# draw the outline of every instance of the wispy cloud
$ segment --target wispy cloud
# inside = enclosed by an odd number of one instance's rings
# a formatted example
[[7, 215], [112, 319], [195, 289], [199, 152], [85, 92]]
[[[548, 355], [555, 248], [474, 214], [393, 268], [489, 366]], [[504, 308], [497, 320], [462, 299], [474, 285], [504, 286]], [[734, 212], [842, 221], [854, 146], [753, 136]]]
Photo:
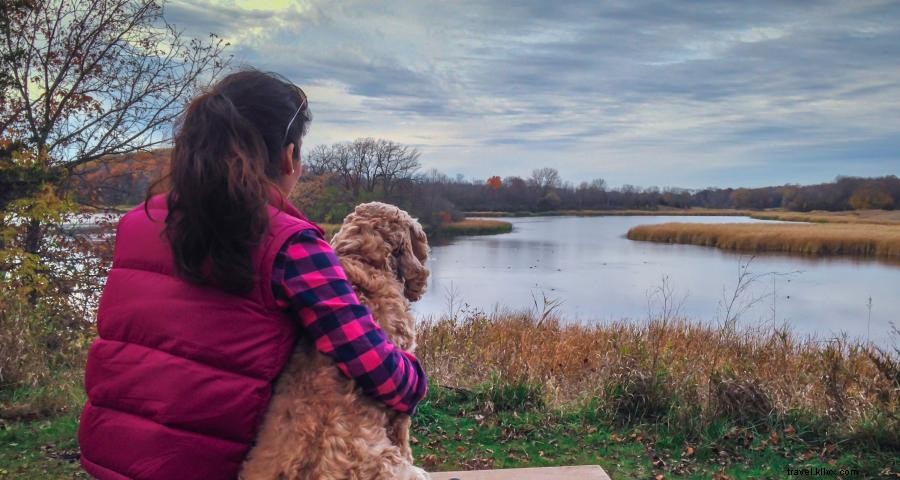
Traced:
[[745, 185], [826, 181], [839, 174], [900, 174], [900, 38], [900, 4], [891, 1], [771, 2], [591, 2], [520, 1], [516, 2], [284, 1], [274, 4], [205, 1], [168, 3], [168, 20], [196, 35], [216, 32], [233, 42], [236, 61], [280, 72], [308, 90], [316, 119], [308, 142], [323, 143], [376, 135], [420, 146], [425, 166], [473, 177], [528, 173], [533, 167], [554, 166], [573, 182], [603, 176], [613, 184], [704, 186], [712, 184]]

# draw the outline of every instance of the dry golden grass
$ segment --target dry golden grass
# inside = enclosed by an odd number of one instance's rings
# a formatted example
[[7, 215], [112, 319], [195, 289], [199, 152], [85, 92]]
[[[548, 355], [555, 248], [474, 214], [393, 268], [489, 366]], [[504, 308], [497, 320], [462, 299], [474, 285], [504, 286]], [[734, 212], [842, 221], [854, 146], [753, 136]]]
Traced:
[[888, 225], [900, 225], [900, 210], [887, 211], [883, 210], [859, 210], [855, 211], [843, 211], [835, 212], [823, 211], [801, 212], [775, 211], [749, 212], [749, 216], [756, 219], [820, 223], [854, 223]]
[[418, 329], [419, 346], [417, 352], [432, 382], [448, 387], [469, 389], [500, 379], [508, 384], [520, 382], [538, 386], [547, 404], [561, 406], [595, 402], [597, 408], [617, 419], [658, 421], [695, 431], [723, 418], [736, 422], [757, 423], [801, 413], [809, 418], [826, 419], [830, 427], [850, 435], [862, 435], [880, 421], [878, 431], [896, 432], [890, 441], [897, 448], [900, 423], [897, 416], [900, 397], [896, 351], [880, 369], [867, 347], [845, 340], [819, 341], [801, 339], [786, 331], [739, 331], [713, 328], [678, 320], [654, 321], [644, 325], [620, 323], [590, 326], [563, 324], [552, 316], [541, 321], [539, 315], [509, 312], [422, 321]]
[[480, 235], [506, 233], [512, 231], [512, 224], [508, 222], [498, 220], [478, 219], [467, 219], [450, 223], [440, 227], [440, 232], [452, 235]]
[[666, 223], [655, 225], [641, 225], [628, 230], [627, 237], [632, 240], [712, 246], [728, 250], [751, 252], [778, 252], [820, 255], [851, 255], [900, 259], [900, 225], [889, 225], [853, 223], [775, 224], [712, 224]]

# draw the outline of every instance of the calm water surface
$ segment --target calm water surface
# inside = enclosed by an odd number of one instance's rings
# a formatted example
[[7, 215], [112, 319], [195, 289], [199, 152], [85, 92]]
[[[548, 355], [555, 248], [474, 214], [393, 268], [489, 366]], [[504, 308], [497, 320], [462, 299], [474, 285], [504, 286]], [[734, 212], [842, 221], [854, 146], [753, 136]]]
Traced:
[[[515, 225], [511, 234], [460, 238], [448, 245], [434, 246], [428, 265], [431, 271], [428, 293], [413, 307], [420, 317], [448, 313], [450, 292], [456, 304], [465, 304], [489, 312], [497, 308], [530, 308], [545, 295], [562, 303], [558, 310], [564, 318], [587, 323], [619, 320], [646, 321], [649, 312], [659, 312], [659, 297], [651, 295], [665, 275], [685, 318], [715, 324], [722, 316], [721, 299], [734, 291], [741, 265], [750, 257], [701, 246], [660, 244], [627, 240], [624, 236], [628, 229], [639, 224], [671, 222], [714, 223], [759, 222], [743, 217], [536, 217], [505, 219]], [[738, 302], [743, 307], [757, 300], [738, 320], [744, 326], [787, 324], [796, 332], [828, 339], [843, 332], [887, 346], [896, 344], [900, 339], [890, 334], [890, 322], [900, 324], [900, 265], [847, 258], [815, 258], [780, 255], [755, 256], [748, 269], [754, 274], [779, 273], [760, 277]], [[871, 296], [871, 322], [868, 301]]]

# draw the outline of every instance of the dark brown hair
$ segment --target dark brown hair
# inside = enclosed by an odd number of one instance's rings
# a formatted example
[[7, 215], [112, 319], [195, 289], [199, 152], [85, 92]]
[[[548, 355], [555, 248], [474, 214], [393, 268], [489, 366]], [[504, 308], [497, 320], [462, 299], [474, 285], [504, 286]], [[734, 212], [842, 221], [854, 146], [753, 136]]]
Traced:
[[232, 293], [245, 294], [254, 287], [257, 278], [250, 254], [268, 228], [267, 206], [270, 188], [277, 191], [276, 180], [282, 176], [279, 165], [284, 147], [293, 142], [298, 156], [301, 142], [311, 120], [305, 95], [301, 89], [277, 74], [247, 69], [229, 75], [192, 100], [176, 124], [168, 181], [171, 187], [167, 195], [168, 214], [164, 234], [171, 246], [177, 272], [187, 280], [198, 283], [210, 283]]

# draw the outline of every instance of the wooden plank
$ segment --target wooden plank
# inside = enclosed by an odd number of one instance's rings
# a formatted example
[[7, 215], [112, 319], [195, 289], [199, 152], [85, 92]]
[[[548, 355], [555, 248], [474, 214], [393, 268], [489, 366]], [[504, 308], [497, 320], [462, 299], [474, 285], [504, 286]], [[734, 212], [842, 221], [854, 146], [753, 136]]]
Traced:
[[560, 467], [493, 470], [444, 472], [434, 472], [430, 474], [432, 480], [560, 480], [564, 479], [583, 480], [610, 480], [610, 478], [600, 466], [588, 465], [590, 466], [576, 466]]

